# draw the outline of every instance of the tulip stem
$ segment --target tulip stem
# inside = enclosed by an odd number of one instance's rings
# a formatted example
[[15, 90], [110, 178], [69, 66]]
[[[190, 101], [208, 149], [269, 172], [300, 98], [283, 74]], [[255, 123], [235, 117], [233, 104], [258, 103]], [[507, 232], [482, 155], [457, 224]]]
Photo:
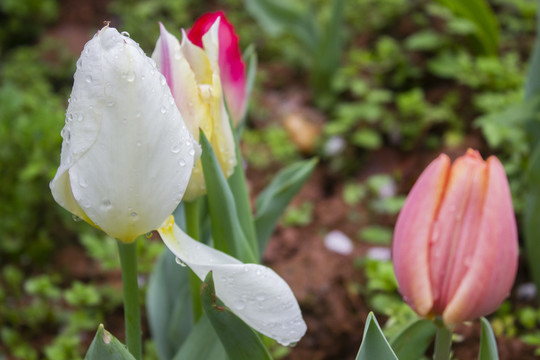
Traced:
[[125, 339], [128, 350], [133, 355], [136, 360], [142, 359], [141, 328], [141, 322], [139, 298], [137, 263], [137, 240], [130, 243], [117, 242], [119, 251], [121, 266], [124, 303], [125, 331]]
[[[184, 204], [186, 224], [186, 231], [189, 236], [195, 240], [199, 241], [200, 236], [199, 227], [199, 211], [198, 200], [192, 201], [185, 201]], [[189, 272], [189, 278], [193, 317], [194, 323], [196, 323], [202, 314], [202, 305], [200, 297], [201, 285], [202, 287], [201, 281], [191, 269]]]
[[449, 360], [452, 340], [452, 331], [447, 328], [444, 324], [440, 323], [441, 324], [436, 324], [437, 328], [435, 342], [435, 350], [433, 360]]

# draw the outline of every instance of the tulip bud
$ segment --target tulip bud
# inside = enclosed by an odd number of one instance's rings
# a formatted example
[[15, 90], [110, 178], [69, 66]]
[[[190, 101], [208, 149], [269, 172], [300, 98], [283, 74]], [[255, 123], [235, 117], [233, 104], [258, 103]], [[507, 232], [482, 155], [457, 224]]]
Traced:
[[400, 291], [405, 301], [422, 317], [441, 316], [445, 324], [454, 324], [486, 315], [496, 310], [508, 295], [516, 275], [518, 262], [518, 245], [516, 224], [509, 187], [503, 166], [497, 158], [492, 156], [485, 162], [477, 151], [470, 150], [451, 165], [448, 156], [442, 154], [425, 169], [410, 192], [397, 220], [393, 242], [393, 262]]
[[[202, 129], [211, 144], [223, 172], [227, 177], [232, 174], [236, 165], [235, 143], [223, 99], [218, 60], [218, 38], [219, 18], [203, 37], [204, 50], [192, 43], [184, 33], [182, 44], [160, 24], [161, 33], [152, 56], [156, 62], [159, 69], [164, 75], [172, 91], [176, 104], [182, 115], [190, 132], [198, 142], [199, 136], [199, 129]], [[206, 190], [200, 159], [195, 166], [184, 199], [190, 201], [204, 194]]]
[[226, 101], [234, 124], [237, 125], [242, 119], [246, 110], [247, 101], [246, 84], [246, 72], [245, 65], [240, 50], [238, 37], [233, 26], [228, 20], [222, 11], [211, 13], [206, 13], [196, 20], [192, 28], [188, 31], [187, 35], [191, 42], [199, 47], [204, 48], [203, 43], [203, 37], [210, 29], [217, 19], [220, 19], [218, 32], [220, 77], [223, 85]]
[[110, 235], [124, 242], [131, 242], [138, 236], [157, 228], [174, 210], [182, 198], [190, 176], [196, 150], [193, 139], [183, 122], [164, 78], [156, 68], [154, 63], [127, 34], [119, 34], [116, 29], [105, 26], [86, 45], [77, 63], [73, 86], [62, 134], [63, 140], [60, 165], [50, 186], [54, 199], [67, 210]]

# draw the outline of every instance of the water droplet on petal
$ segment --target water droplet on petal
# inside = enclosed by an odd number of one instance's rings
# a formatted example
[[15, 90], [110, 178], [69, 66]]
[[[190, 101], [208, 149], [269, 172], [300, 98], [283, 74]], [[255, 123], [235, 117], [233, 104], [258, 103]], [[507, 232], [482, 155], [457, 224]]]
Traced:
[[121, 34], [122, 35], [129, 38], [130, 36], [130, 34], [126, 31], [122, 31]]
[[87, 75], [85, 79], [86, 82], [88, 83], [92, 83], [92, 77], [89, 75]]
[[82, 221], [81, 220], [81, 218], [76, 215], [73, 214], [72, 217], [73, 221], [78, 222]]
[[182, 168], [183, 167], [187, 164], [186, 163], [182, 158], [179, 162], [179, 164]]
[[166, 109], [163, 105], [160, 109], [160, 112], [163, 114], [165, 114], [167, 110]]
[[106, 211], [112, 208], [112, 204], [110, 200], [108, 199], [103, 199], [102, 203], [101, 204], [102, 209]]
[[141, 112], [137, 112], [136, 114], [136, 118], [140, 118], [141, 116]]
[[114, 106], [114, 102], [113, 101], [109, 101], [107, 104], [108, 107], [113, 107]]
[[142, 145], [142, 144], [139, 140], [136, 144], [137, 147], [141, 147]]
[[133, 71], [129, 71], [127, 74], [126, 79], [129, 82], [133, 82], [135, 79], [135, 73]]
[[183, 267], [186, 267], [186, 265], [180, 258], [176, 257], [175, 260], [175, 262]]
[[82, 60], [83, 59], [79, 58], [76, 64], [77, 68], [80, 68], [82, 65]]
[[162, 86], [164, 86], [166, 83], [166, 79], [163, 77], [161, 77], [160, 81]]
[[153, 232], [149, 232], [145, 234], [145, 237], [149, 239], [152, 238], [153, 234]]
[[83, 188], [87, 188], [88, 187], [88, 183], [86, 181], [83, 177], [79, 177], [78, 181], [80, 186]]
[[258, 293], [256, 296], [256, 300], [259, 301], [264, 301], [265, 299], [265, 295], [262, 293]]
[[139, 217], [138, 213], [136, 212], [131, 212], [130, 217], [132, 221], [137, 221]]
[[177, 153], [179, 153], [180, 149], [180, 145], [178, 144], [176, 144], [172, 146], [171, 151], [176, 154]]
[[239, 300], [235, 302], [233, 306], [236, 310], [241, 310], [245, 309], [246, 304], [245, 303], [244, 301], [240, 300]]
[[195, 154], [195, 150], [194, 149], [190, 149], [189, 151], [189, 155], [192, 156], [196, 155]]

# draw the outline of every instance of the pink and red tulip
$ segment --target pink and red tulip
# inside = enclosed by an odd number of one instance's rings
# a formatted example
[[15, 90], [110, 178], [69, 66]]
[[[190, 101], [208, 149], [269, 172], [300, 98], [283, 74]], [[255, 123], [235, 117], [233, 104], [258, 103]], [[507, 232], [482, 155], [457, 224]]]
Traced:
[[246, 71], [239, 47], [239, 39], [232, 25], [228, 20], [223, 12], [219, 11], [217, 12], [204, 14], [195, 22], [192, 28], [188, 31], [187, 36], [192, 43], [203, 48], [202, 38], [209, 30], [218, 18], [220, 19], [218, 35], [219, 49], [219, 63], [221, 80], [225, 95], [225, 97], [234, 125], [238, 124], [244, 115], [246, 108], [247, 101], [246, 86]]
[[451, 163], [447, 155], [442, 154], [425, 169], [410, 192], [397, 220], [393, 242], [393, 262], [400, 291], [404, 299], [419, 315], [424, 317], [441, 316], [445, 324], [454, 324], [486, 315], [496, 310], [508, 295], [515, 278], [518, 262], [518, 248], [517, 231], [510, 190], [503, 166], [497, 158], [491, 155], [485, 162], [477, 151], [469, 149], [465, 155]]

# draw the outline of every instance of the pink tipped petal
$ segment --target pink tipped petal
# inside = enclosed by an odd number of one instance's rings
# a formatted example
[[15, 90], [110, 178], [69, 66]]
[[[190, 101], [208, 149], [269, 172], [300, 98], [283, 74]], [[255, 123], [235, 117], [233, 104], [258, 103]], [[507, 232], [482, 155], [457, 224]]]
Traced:
[[241, 120], [245, 112], [247, 103], [246, 84], [246, 71], [245, 64], [241, 55], [238, 36], [235, 32], [234, 28], [228, 20], [223, 12], [208, 13], [199, 18], [187, 34], [192, 43], [203, 48], [203, 37], [209, 30], [214, 23], [219, 19], [219, 64], [221, 76], [221, 80], [224, 90], [225, 98], [234, 122], [236, 125]]
[[425, 169], [413, 187], [400, 213], [396, 224], [393, 241], [393, 264], [400, 290], [405, 300], [418, 314], [425, 316], [429, 314], [433, 305], [433, 299], [429, 271], [429, 244], [432, 231], [432, 224], [438, 210], [444, 191], [450, 167], [450, 160], [446, 155], [442, 154]]
[[[160, 60], [159, 68], [161, 72], [165, 78], [170, 89], [172, 94], [174, 94], [174, 81], [172, 65], [171, 61], [173, 56], [169, 42], [171, 41], [171, 36], [166, 30], [162, 23], [159, 23], [160, 29], [160, 38], [158, 39], [158, 43], [160, 54], [159, 60]], [[176, 39], [172, 39], [177, 41]]]
[[443, 314], [443, 320], [450, 325], [488, 314], [496, 310], [507, 296], [516, 276], [518, 261], [518, 251], [517, 230], [509, 187], [503, 167], [497, 158], [491, 156], [487, 161], [487, 172], [486, 197], [478, 224], [478, 236], [473, 255], [467, 263], [469, 270], [463, 278], [455, 294], [447, 306]]

